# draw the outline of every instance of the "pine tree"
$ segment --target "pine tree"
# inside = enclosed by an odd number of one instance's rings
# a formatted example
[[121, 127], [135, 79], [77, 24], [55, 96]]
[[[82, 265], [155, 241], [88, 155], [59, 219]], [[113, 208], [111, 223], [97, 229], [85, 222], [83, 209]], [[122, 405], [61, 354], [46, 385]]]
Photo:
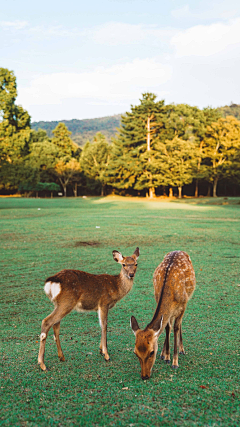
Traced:
[[131, 111], [122, 116], [122, 122], [118, 137], [113, 142], [113, 149], [111, 163], [107, 172], [109, 184], [115, 187], [124, 189], [133, 188], [138, 190], [147, 189], [150, 197], [154, 197], [155, 193], [155, 188], [161, 184], [161, 177], [154, 166], [154, 149], [158, 134], [164, 125], [164, 101], [156, 101], [156, 95], [149, 93], [144, 93], [140, 101], [140, 105], [135, 106], [131, 105]]

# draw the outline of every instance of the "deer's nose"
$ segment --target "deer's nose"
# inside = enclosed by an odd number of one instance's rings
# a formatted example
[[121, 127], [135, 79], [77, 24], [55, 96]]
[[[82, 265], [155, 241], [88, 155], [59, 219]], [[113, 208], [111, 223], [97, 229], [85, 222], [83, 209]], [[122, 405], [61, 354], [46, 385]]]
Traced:
[[129, 273], [129, 277], [134, 277], [134, 273]]

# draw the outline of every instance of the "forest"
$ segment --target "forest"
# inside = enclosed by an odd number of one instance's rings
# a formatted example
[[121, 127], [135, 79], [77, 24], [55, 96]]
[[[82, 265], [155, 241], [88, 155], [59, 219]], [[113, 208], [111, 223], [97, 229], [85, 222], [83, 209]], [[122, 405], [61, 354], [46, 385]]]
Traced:
[[157, 96], [152, 93], [143, 93], [138, 105], [131, 105], [128, 112], [118, 116], [89, 120], [76, 120], [60, 122], [39, 122], [32, 125], [30, 115], [22, 106], [16, 105], [17, 91], [16, 77], [12, 71], [0, 67], [0, 194], [22, 194], [28, 196], [52, 197], [58, 195], [69, 196], [119, 194], [154, 198], [161, 195], [173, 197], [192, 196], [240, 196], [240, 136], [239, 105], [234, 104], [216, 109], [209, 107], [201, 109], [185, 104], [172, 104], [166, 105], [164, 100], [157, 101]]

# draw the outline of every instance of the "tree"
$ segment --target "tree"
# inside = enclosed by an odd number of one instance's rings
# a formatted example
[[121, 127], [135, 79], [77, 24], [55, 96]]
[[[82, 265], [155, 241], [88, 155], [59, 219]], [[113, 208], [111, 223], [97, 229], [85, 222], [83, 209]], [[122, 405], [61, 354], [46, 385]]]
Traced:
[[196, 148], [195, 142], [190, 140], [184, 140], [176, 136], [171, 140], [167, 140], [163, 143], [164, 142], [159, 142], [158, 147], [159, 153], [157, 159], [159, 165], [160, 165], [164, 180], [165, 185], [172, 187], [177, 186], [179, 198], [183, 197], [182, 196], [182, 189], [183, 185], [188, 184], [192, 182], [194, 177], [193, 171], [197, 161], [196, 152], [195, 150]]
[[83, 173], [84, 172], [85, 176], [93, 180], [101, 185], [101, 195], [104, 195], [105, 186], [107, 182], [106, 171], [110, 162], [111, 150], [111, 146], [107, 142], [105, 136], [99, 132], [94, 137], [93, 143], [87, 142], [84, 146], [81, 155], [80, 162]]
[[63, 188], [64, 192], [64, 197], [68, 196], [67, 195], [67, 186], [74, 178], [75, 174], [80, 172], [80, 165], [78, 161], [76, 159], [72, 158], [69, 162], [65, 162], [64, 160], [59, 160], [55, 167], [55, 173], [59, 180]]
[[164, 101], [156, 101], [156, 95], [149, 93], [144, 93], [140, 101], [140, 105], [135, 106], [131, 105], [131, 112], [127, 112], [122, 118], [122, 123], [118, 136], [113, 142], [113, 147], [112, 160], [107, 172], [109, 184], [118, 188], [133, 188], [141, 190], [146, 188], [149, 192], [149, 197], [154, 197], [155, 193], [155, 189], [161, 181], [161, 177], [154, 166], [153, 161], [155, 153], [154, 149], [158, 134], [164, 126], [165, 115], [164, 108]]
[[206, 137], [204, 141], [203, 150], [204, 166], [202, 176], [209, 181], [213, 183], [213, 197], [217, 197], [217, 186], [219, 179], [232, 175], [232, 167], [238, 155], [240, 148], [240, 122], [234, 116], [228, 116], [225, 118], [221, 118], [207, 127]]
[[[3, 186], [15, 186], [15, 181], [14, 174], [9, 172], [11, 167], [14, 170], [23, 162], [25, 157], [29, 152], [29, 145], [31, 136], [30, 121], [30, 117], [26, 110], [24, 110], [21, 106], [17, 106], [15, 103], [17, 95], [17, 90], [16, 79], [12, 71], [7, 70], [9, 69], [0, 68], [0, 118], [1, 116], [0, 125], [0, 154], [1, 180]], [[13, 182], [10, 178], [14, 178]]]
[[66, 161], [66, 162], [70, 160], [73, 156], [78, 147], [71, 139], [70, 137], [71, 133], [68, 129], [65, 124], [60, 122], [52, 132], [54, 136], [52, 139], [52, 143], [57, 147], [58, 151], [58, 158]]

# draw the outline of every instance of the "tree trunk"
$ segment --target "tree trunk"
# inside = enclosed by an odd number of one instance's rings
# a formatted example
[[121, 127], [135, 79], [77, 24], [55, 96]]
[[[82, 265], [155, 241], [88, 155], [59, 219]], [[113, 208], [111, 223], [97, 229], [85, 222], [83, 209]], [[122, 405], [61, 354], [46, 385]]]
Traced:
[[211, 195], [211, 185], [209, 182], [208, 187], [207, 197], [210, 197]]
[[101, 188], [101, 195], [103, 198], [104, 194], [104, 185], [102, 185]]
[[64, 193], [64, 197], [68, 196], [67, 195], [67, 187], [64, 183], [63, 185]]
[[199, 182], [197, 178], [196, 180], [195, 193], [195, 198], [199, 197], [198, 196], [198, 192], [199, 190], [198, 186]]
[[169, 189], [169, 197], [172, 198], [173, 196], [173, 189], [171, 186]]
[[180, 198], [181, 200], [182, 196], [182, 187], [180, 187], [182, 186], [178, 187], [178, 198]]
[[77, 197], [77, 181], [73, 187], [74, 196]]
[[213, 197], [217, 197], [217, 189], [218, 177], [216, 177], [214, 178], [213, 187]]
[[150, 198], [154, 198], [155, 196], [155, 189], [156, 188], [153, 187], [149, 188], [149, 196]]

